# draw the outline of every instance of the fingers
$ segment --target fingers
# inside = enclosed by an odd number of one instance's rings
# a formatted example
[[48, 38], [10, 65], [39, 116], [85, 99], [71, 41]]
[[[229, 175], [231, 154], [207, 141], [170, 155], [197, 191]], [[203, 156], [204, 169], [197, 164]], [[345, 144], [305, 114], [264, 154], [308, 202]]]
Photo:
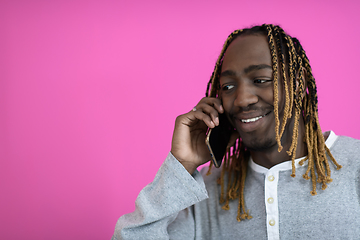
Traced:
[[211, 117], [207, 114], [202, 111], [196, 110], [196, 111], [189, 114], [193, 114], [196, 119], [203, 121], [209, 128], [213, 128], [219, 124], [219, 122], [218, 117], [214, 117], [214, 116]]
[[206, 125], [210, 128], [212, 128], [219, 125], [219, 119], [218, 117], [219, 113], [223, 113], [224, 111], [223, 106], [222, 108], [221, 101], [217, 98], [212, 98], [206, 97], [200, 100], [200, 101], [193, 110], [194, 114], [195, 117], [200, 120], [204, 121]]
[[217, 98], [209, 97], [203, 97], [196, 106], [196, 108], [197, 110], [203, 107], [204, 106], [210, 106], [216, 109], [218, 111], [216, 112], [223, 113], [224, 111], [224, 110], [221, 103], [221, 100]]

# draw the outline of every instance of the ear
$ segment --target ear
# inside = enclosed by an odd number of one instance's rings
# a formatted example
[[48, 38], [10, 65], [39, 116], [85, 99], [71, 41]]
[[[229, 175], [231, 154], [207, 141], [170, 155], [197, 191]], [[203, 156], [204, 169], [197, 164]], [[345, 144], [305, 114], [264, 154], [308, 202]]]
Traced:
[[300, 73], [302, 70], [302, 74], [304, 83], [304, 91], [302, 95], [302, 99], [304, 98], [306, 94], [307, 84], [307, 72], [305, 68], [303, 67], [301, 67], [298, 71], [296, 77], [296, 95], [298, 95], [300, 90]]

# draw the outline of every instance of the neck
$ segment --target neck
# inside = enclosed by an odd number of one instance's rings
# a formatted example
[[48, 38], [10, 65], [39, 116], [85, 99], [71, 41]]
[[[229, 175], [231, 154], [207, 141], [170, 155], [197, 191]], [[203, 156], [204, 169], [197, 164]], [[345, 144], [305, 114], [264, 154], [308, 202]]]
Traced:
[[[266, 168], [270, 168], [278, 164], [286, 161], [291, 160], [291, 156], [289, 156], [286, 152], [290, 148], [292, 140], [293, 130], [294, 123], [292, 118], [292, 121], [288, 122], [289, 127], [285, 130], [281, 140], [283, 148], [281, 152], [278, 152], [278, 146], [276, 143], [271, 147], [263, 151], [250, 151], [251, 156], [254, 162]], [[298, 132], [297, 147], [295, 155], [295, 158], [303, 157], [307, 155], [307, 146], [303, 139], [305, 139], [305, 127], [304, 122], [302, 118], [300, 118], [299, 123]]]

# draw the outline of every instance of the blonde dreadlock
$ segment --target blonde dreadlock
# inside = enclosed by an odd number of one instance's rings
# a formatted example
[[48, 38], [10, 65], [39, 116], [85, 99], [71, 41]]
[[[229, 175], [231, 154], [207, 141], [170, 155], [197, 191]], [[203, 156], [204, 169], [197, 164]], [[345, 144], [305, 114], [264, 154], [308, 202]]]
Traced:
[[[294, 110], [294, 125], [291, 145], [287, 153], [291, 158], [292, 162], [292, 172], [291, 176], [295, 178], [295, 159], [298, 140], [299, 122], [301, 116], [305, 121], [305, 140], [309, 154], [298, 164], [303, 165], [305, 161], [308, 161], [308, 167], [303, 177], [308, 180], [311, 178], [312, 182], [312, 188], [311, 195], [316, 195], [316, 182], [322, 183], [322, 189], [325, 190], [327, 186], [332, 180], [327, 154], [338, 170], [341, 168], [332, 155], [326, 145], [319, 123], [317, 93], [315, 81], [309, 61], [299, 41], [286, 34], [283, 29], [278, 26], [264, 24], [260, 26], [256, 26], [249, 29], [236, 30], [229, 35], [218, 58], [213, 72], [207, 87], [206, 96], [213, 97], [217, 97], [220, 89], [219, 79], [224, 55], [231, 42], [237, 37], [241, 35], [263, 34], [267, 36], [272, 60], [274, 97], [274, 108], [276, 141], [278, 145], [278, 151], [282, 151], [281, 139], [284, 132], [287, 121], [291, 118]], [[221, 191], [220, 202], [225, 210], [229, 210], [229, 201], [238, 198], [239, 200], [237, 220], [248, 219], [252, 218], [245, 206], [244, 191], [247, 166], [250, 154], [242, 143], [241, 139], [238, 139], [236, 143], [229, 149], [225, 155], [223, 168], [218, 182], [221, 186]], [[284, 115], [280, 126], [279, 114], [278, 76], [279, 70], [282, 75], [285, 98]], [[227, 184], [225, 193], [225, 174], [227, 171]], [[212, 166], [212, 163], [209, 169], [209, 173]]]

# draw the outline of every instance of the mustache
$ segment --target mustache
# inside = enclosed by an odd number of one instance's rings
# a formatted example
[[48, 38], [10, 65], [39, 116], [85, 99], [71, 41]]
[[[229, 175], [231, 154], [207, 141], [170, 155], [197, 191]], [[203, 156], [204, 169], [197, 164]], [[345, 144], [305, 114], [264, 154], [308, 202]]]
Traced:
[[249, 106], [245, 107], [239, 107], [235, 109], [232, 110], [228, 113], [231, 118], [232, 118], [238, 114], [250, 112], [257, 112], [262, 113], [264, 114], [274, 110], [274, 106], [259, 107], [257, 106]]

